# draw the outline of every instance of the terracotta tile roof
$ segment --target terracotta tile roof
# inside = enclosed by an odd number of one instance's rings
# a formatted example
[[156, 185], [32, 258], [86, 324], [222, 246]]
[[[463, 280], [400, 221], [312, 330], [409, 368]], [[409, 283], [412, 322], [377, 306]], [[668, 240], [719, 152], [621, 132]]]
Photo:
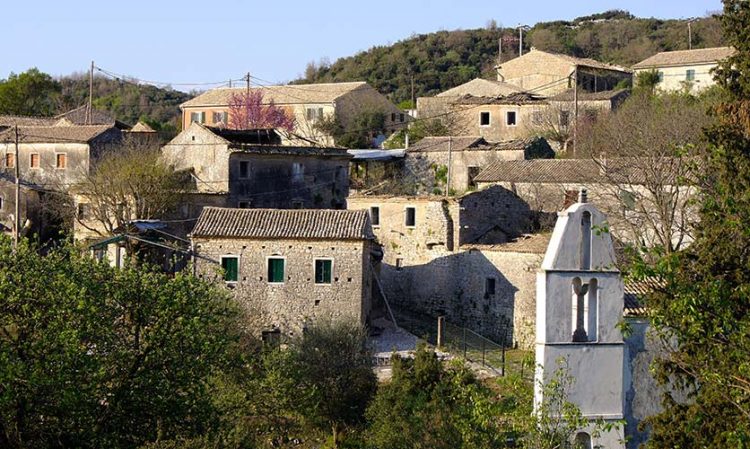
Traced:
[[492, 97], [484, 96], [474, 96], [468, 94], [458, 98], [451, 103], [456, 104], [469, 104], [473, 105], [492, 104], [505, 104], [510, 105], [533, 104], [546, 103], [546, 99], [541, 96], [524, 92], [518, 92], [502, 96], [496, 96]]
[[473, 179], [477, 182], [551, 183], [604, 183], [643, 184], [647, 181], [643, 168], [645, 164], [659, 163], [655, 160], [631, 158], [613, 158], [608, 160], [578, 159], [544, 159], [497, 161], [491, 164]]
[[[581, 58], [559, 53], [555, 53], [545, 52], [557, 58], [578, 66], [580, 66], [598, 69], [615, 71], [626, 72], [630, 72], [626, 68], [615, 65], [605, 63], [589, 58]], [[535, 49], [531, 51], [541, 51]]]
[[64, 123], [66, 120], [69, 124], [78, 125], [108, 125], [115, 126], [121, 129], [129, 129], [130, 126], [115, 119], [109, 112], [97, 109], [92, 109], [92, 113], [90, 123], [87, 123], [87, 106], [85, 105], [66, 112], [55, 117], [59, 123]]
[[452, 137], [442, 136], [431, 136], [422, 139], [405, 151], [408, 153], [433, 152], [447, 152], [449, 148], [449, 139], [452, 139], [451, 145], [451, 151], [491, 150], [502, 151], [524, 150], [532, 144], [532, 139], [519, 139], [496, 142], [489, 142], [480, 136], [456, 136]]
[[551, 236], [549, 233], [539, 233], [537, 234], [531, 234], [522, 236], [512, 241], [506, 243], [489, 245], [473, 244], [460, 246], [463, 249], [475, 249], [502, 252], [508, 252], [545, 255]]
[[[113, 129], [113, 125], [86, 125], [82, 126], [70, 125], [60, 125], [56, 126], [31, 126], [19, 127], [19, 143], [87, 143], [103, 133]], [[14, 129], [6, 129], [0, 133], [0, 143], [10, 143], [14, 142]]]
[[21, 126], [53, 126], [57, 121], [57, 119], [50, 117], [36, 117], [26, 116], [4, 115], [0, 115], [0, 127], [11, 127], [16, 125]]
[[626, 280], [624, 287], [624, 316], [645, 316], [648, 311], [644, 304], [646, 296], [659, 288], [660, 282], [654, 278], [647, 278], [647, 279], [635, 281], [633, 280]]
[[[617, 89], [619, 90], [614, 90], [595, 92], [578, 91], [578, 101], [598, 101], [619, 99], [617, 97], [629, 95], [629, 89]], [[548, 101], [574, 101], [574, 93], [573, 88], [569, 90], [565, 91], [548, 98]]]
[[[263, 94], [264, 101], [268, 102], [272, 100], [277, 104], [331, 103], [336, 99], [357, 89], [369, 87], [366, 82], [343, 82], [341, 83], [326, 83], [299, 85], [288, 85], [253, 87], [252, 90], [260, 90]], [[246, 91], [246, 87], [220, 88], [209, 90], [186, 102], [181, 104], [181, 107], [220, 106], [228, 105], [230, 97], [233, 93], [242, 93]]]
[[156, 131], [146, 123], [140, 121], [129, 130], [132, 132], [153, 133], [157, 132]]
[[688, 65], [714, 63], [724, 59], [734, 54], [735, 50], [731, 47], [716, 47], [712, 48], [660, 52], [634, 65], [633, 69], [654, 68], [659, 67]]
[[302, 210], [264, 209], [240, 209], [205, 207], [202, 212], [192, 232], [193, 237], [219, 237], [269, 239], [322, 239], [345, 240], [365, 240], [374, 239], [367, 210], [359, 210], [308, 209]]
[[438, 97], [460, 96], [469, 95], [484, 97], [495, 97], [508, 95], [514, 93], [522, 92], [522, 89], [514, 85], [499, 81], [477, 78], [468, 82], [445, 91], [436, 95]]

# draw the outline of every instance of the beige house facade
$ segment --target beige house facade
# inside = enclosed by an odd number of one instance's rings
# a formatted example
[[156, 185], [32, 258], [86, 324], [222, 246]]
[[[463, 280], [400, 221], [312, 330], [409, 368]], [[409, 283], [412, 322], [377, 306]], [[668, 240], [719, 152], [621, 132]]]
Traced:
[[286, 337], [298, 336], [307, 327], [321, 321], [348, 319], [367, 325], [372, 307], [373, 270], [377, 261], [373, 259], [374, 237], [367, 212], [348, 210], [293, 210], [204, 208], [191, 235], [191, 240], [197, 256], [195, 262], [198, 276], [224, 284], [245, 312], [247, 327], [258, 336], [276, 332]]
[[730, 47], [717, 47], [713, 48], [660, 52], [634, 65], [633, 69], [636, 76], [649, 71], [656, 71], [659, 78], [656, 88], [664, 92], [687, 91], [693, 93], [697, 93], [715, 84], [712, 71], [720, 61], [734, 54], [734, 49]]
[[[335, 145], [333, 137], [317, 129], [316, 125], [323, 119], [334, 118], [345, 128], [353, 126], [358, 114], [376, 111], [384, 114], [386, 130], [392, 131], [400, 129], [408, 124], [409, 116], [366, 82], [346, 82], [344, 83], [326, 83], [299, 85], [284, 85], [251, 87], [249, 91], [261, 93], [265, 104], [272, 102], [277, 106], [289, 112], [295, 119], [295, 131], [284, 139], [284, 143], [290, 145]], [[246, 93], [248, 88], [220, 88], [207, 91], [181, 105], [183, 129], [187, 129], [194, 122], [214, 127], [226, 127], [229, 119], [229, 105], [232, 95]]]

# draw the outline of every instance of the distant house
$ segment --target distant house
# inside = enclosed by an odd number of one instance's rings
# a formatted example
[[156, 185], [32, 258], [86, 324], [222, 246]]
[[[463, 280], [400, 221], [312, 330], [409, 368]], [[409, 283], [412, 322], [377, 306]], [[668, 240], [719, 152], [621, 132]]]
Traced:
[[500, 160], [517, 160], [554, 157], [554, 152], [544, 139], [521, 139], [493, 142], [479, 135], [452, 137], [426, 137], [406, 150], [404, 179], [410, 174], [430, 193], [436, 187], [444, 190], [448, 180], [448, 171], [450, 163], [450, 183], [449, 188], [457, 192], [463, 192], [477, 187], [472, 179], [491, 163]]
[[735, 50], [730, 47], [717, 47], [713, 48], [660, 52], [634, 65], [633, 69], [636, 75], [649, 71], [657, 71], [659, 78], [657, 88], [663, 91], [672, 91], [687, 90], [693, 92], [698, 92], [714, 84], [713, 76], [711, 70], [717, 66], [720, 61], [734, 54]]
[[[302, 139], [296, 139], [292, 136], [283, 142], [293, 145], [307, 144], [320, 145], [336, 145], [332, 136], [317, 129], [316, 125], [325, 118], [335, 118], [345, 129], [353, 125], [358, 115], [367, 112], [380, 112], [384, 114], [386, 128], [392, 131], [402, 128], [408, 121], [409, 117], [384, 96], [365, 82], [346, 82], [342, 83], [329, 83], [254, 87], [249, 90], [256, 92], [261, 92], [265, 103], [271, 102], [292, 114], [296, 120], [295, 135]], [[186, 129], [194, 122], [214, 127], [226, 127], [229, 122], [229, 103], [233, 94], [242, 94], [246, 92], [246, 87], [240, 88], [220, 88], [207, 91], [181, 105], [183, 129]]]
[[477, 78], [468, 82], [440, 93], [432, 97], [418, 97], [416, 106], [417, 110], [417, 117], [420, 119], [439, 118], [450, 113], [452, 104], [465, 96], [497, 98], [522, 92], [521, 88], [499, 81]]
[[305, 146], [299, 147], [282, 145], [280, 136], [274, 130], [232, 130], [207, 126], [197, 123], [192, 124], [162, 148], [163, 158], [176, 169], [190, 172], [195, 184], [195, 192], [200, 195], [222, 197], [226, 206], [241, 208], [260, 208], [301, 209], [344, 208], [348, 190], [348, 170], [351, 157], [344, 149], [327, 147]]
[[286, 336], [298, 335], [306, 328], [321, 320], [353, 319], [364, 324], [368, 322], [372, 304], [373, 271], [375, 243], [367, 211], [333, 210], [309, 210], [231, 209], [210, 207], [203, 210], [190, 237], [196, 252], [196, 269], [199, 276], [225, 284], [245, 311], [248, 328], [256, 333], [267, 336], [277, 332]]
[[449, 124], [449, 129], [453, 135], [476, 136], [481, 136], [490, 141], [499, 141], [520, 139], [525, 138], [532, 134], [531, 124], [535, 113], [546, 110], [548, 103], [545, 99], [535, 94], [523, 93], [517, 93], [498, 97], [485, 97], [465, 96], [455, 100], [451, 105], [452, 118]]
[[627, 69], [586, 58], [580, 58], [562, 54], [542, 51], [532, 47], [531, 51], [521, 56], [502, 63], [496, 67], [497, 71], [497, 80], [515, 86], [527, 92], [543, 96], [551, 96], [569, 89], [573, 87], [574, 77], [577, 73], [577, 84], [583, 90], [594, 92], [614, 89], [620, 81], [629, 79], [633, 76]]

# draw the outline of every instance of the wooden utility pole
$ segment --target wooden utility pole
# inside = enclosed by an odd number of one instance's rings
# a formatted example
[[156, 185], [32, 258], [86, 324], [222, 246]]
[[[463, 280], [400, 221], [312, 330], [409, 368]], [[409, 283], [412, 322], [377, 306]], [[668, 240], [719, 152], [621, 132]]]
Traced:
[[246, 77], [246, 91], [249, 96], [250, 90], [250, 85], [251, 79], [250, 72], [247, 72]]
[[519, 25], [519, 57], [522, 56], [523, 48], [523, 26]]
[[450, 188], [451, 184], [452, 166], [452, 136], [449, 136], [448, 141], [448, 159], [447, 176], [447, 180], [445, 192], [445, 197], [449, 196]]
[[413, 109], [416, 109], [415, 96], [414, 77], [413, 75], [410, 75], [411, 91], [411, 104]]
[[501, 36], [498, 40], [498, 64], [502, 63], [502, 38]]
[[94, 66], [94, 62], [92, 59], [89, 74], [89, 94], [87, 111], [86, 118], [86, 124], [91, 124], [92, 118], [92, 113], [93, 91], [93, 80]]
[[576, 64], [573, 74], [573, 92], [574, 112], [573, 135], [572, 144], [573, 142], [573, 156], [575, 157], [577, 150], [577, 142], [578, 120], [578, 68]]
[[16, 124], [14, 128], [15, 140], [14, 164], [15, 180], [15, 198], [14, 213], [13, 238], [14, 248], [17, 249], [19, 243], [20, 227], [20, 180], [19, 157], [19, 136], [18, 125]]

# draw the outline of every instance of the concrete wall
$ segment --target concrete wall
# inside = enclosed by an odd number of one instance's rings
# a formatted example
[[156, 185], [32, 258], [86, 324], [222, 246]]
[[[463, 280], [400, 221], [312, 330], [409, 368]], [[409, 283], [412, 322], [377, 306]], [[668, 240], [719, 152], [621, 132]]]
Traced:
[[[217, 239], [195, 238], [196, 251], [201, 257], [196, 260], [197, 270], [200, 277], [224, 283], [220, 276], [220, 259], [222, 255], [239, 256], [239, 281], [235, 284], [228, 284], [228, 288], [246, 313], [246, 321], [249, 329], [255, 333], [276, 329], [288, 336], [298, 335], [305, 327], [319, 320], [351, 318], [366, 324], [371, 309], [372, 273], [370, 262], [370, 243], [365, 241], [304, 240], [282, 239], [271, 240], [241, 239]], [[332, 284], [314, 284], [314, 258], [329, 258], [333, 259]], [[285, 257], [285, 282], [281, 284], [268, 283], [267, 274], [267, 257]]]

